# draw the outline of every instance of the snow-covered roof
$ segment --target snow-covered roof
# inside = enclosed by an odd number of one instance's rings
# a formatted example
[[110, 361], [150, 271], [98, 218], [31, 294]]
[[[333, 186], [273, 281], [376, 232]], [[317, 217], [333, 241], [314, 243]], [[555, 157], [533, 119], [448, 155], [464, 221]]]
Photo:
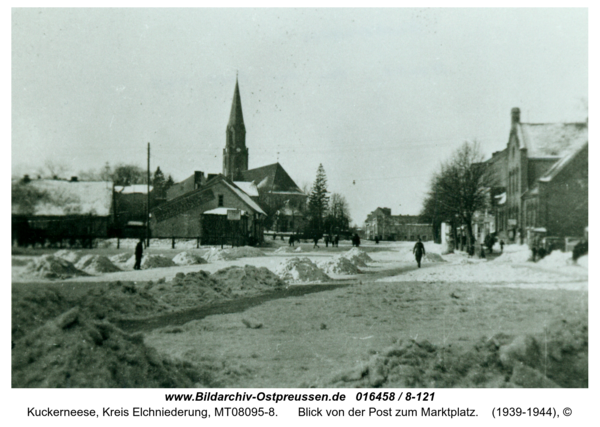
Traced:
[[[203, 212], [203, 214], [216, 215], [227, 215], [229, 210], [234, 211], [238, 209], [234, 208], [220, 207], [207, 211]], [[245, 211], [241, 210], [241, 215], [245, 215], [246, 213]]]
[[588, 147], [588, 142], [582, 145], [582, 146], [563, 157], [563, 158], [554, 164], [539, 181], [545, 182], [549, 182], [565, 168], [580, 152]]
[[241, 189], [247, 194], [252, 197], [258, 197], [259, 195], [258, 189], [255, 183], [254, 182], [234, 181], [234, 184]]
[[261, 214], [266, 215], [266, 214], [254, 200], [247, 194], [242, 190], [226, 181], [227, 180], [223, 180], [223, 183], [227, 186], [239, 197], [256, 212]]
[[[35, 216], [57, 216], [90, 214], [100, 216], [109, 216], [111, 211], [113, 186], [112, 182], [67, 181], [61, 180], [34, 180], [26, 184], [34, 188], [43, 194], [34, 205], [32, 214]], [[13, 208], [13, 213], [20, 213], [18, 203]]]
[[541, 124], [525, 123], [520, 123], [518, 135], [522, 144], [522, 148], [526, 148], [528, 157], [562, 157], [570, 153], [573, 149], [577, 149], [588, 141], [588, 128], [587, 123], [545, 123]]
[[[134, 184], [136, 185], [124, 186], [114, 186], [115, 192], [122, 194], [129, 194], [138, 193], [147, 194], [148, 188], [149, 187], [145, 184]], [[149, 186], [150, 192], [153, 190], [153, 186]]]

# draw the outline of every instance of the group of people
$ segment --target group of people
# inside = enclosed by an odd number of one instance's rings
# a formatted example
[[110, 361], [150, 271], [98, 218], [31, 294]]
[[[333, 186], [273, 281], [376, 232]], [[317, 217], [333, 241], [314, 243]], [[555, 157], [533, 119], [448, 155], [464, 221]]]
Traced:
[[[332, 236], [326, 235], [325, 234], [324, 239], [324, 241], [327, 248], [331, 242], [332, 247], [338, 247], [339, 245], [339, 235]], [[318, 242], [322, 236], [323, 235], [316, 235], [313, 239], [314, 244], [313, 248], [319, 248], [318, 243]]]

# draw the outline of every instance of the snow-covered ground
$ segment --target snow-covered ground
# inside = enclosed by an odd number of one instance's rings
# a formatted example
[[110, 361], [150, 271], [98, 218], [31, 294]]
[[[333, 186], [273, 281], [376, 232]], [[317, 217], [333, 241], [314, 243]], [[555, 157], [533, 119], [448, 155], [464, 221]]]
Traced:
[[[201, 264], [151, 268], [139, 271], [133, 271], [122, 264], [117, 264], [124, 270], [86, 277], [75, 277], [69, 280], [82, 282], [113, 281], [145, 281], [162, 279], [170, 280], [178, 273], [188, 273], [202, 270], [212, 273], [231, 266], [246, 266], [265, 267], [275, 273], [288, 258], [304, 257], [323, 268], [329, 267], [328, 275], [334, 279], [360, 277], [362, 273], [371, 273], [393, 269], [402, 269], [401, 274], [377, 280], [383, 282], [432, 282], [477, 283], [484, 285], [522, 287], [540, 287], [548, 289], [587, 289], [588, 283], [587, 256], [582, 258], [579, 265], [572, 262], [570, 253], [554, 252], [538, 263], [528, 262], [529, 252], [528, 247], [516, 245], [506, 246], [503, 254], [492, 259], [469, 258], [465, 253], [459, 252], [442, 255], [443, 247], [429, 242], [425, 242], [426, 255], [422, 261], [422, 268], [417, 268], [412, 250], [415, 244], [411, 242], [383, 242], [379, 244], [361, 245], [361, 249], [366, 247], [371, 260], [364, 265], [357, 265], [359, 272], [353, 274], [348, 270], [330, 268], [336, 257], [343, 256], [344, 252], [328, 250], [324, 247], [314, 251], [309, 245], [304, 245], [301, 251], [278, 250], [261, 250], [254, 248], [237, 248], [220, 251], [215, 248], [211, 250], [204, 248], [194, 251], [207, 257], [208, 263]], [[19, 277], [20, 272], [26, 270], [27, 257], [13, 257], [13, 281], [29, 281], [28, 277]], [[172, 257], [186, 250], [182, 247], [180, 251], [174, 251]], [[228, 256], [215, 256], [220, 254], [227, 254], [237, 259], [232, 259]], [[334, 274], [340, 272], [346, 274]]]

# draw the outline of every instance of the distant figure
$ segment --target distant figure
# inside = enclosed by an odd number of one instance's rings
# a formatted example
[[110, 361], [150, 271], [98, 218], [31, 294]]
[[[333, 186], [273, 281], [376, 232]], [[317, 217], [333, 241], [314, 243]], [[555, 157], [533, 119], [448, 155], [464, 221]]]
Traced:
[[336, 235], [334, 239], [334, 243], [336, 247], [339, 247], [339, 235]]
[[421, 267], [421, 260], [423, 255], [425, 255], [425, 249], [420, 237], [418, 237], [418, 241], [415, 244], [414, 249], [413, 247], [413, 252], [419, 268]]
[[318, 243], [318, 242], [320, 238], [321, 237], [317, 234], [316, 233], [313, 239], [314, 244], [313, 248], [319, 248]]
[[289, 238], [289, 246], [295, 246], [295, 239], [294, 235], [291, 235]]
[[[484, 245], [480, 245], [480, 258], [486, 258], [485, 251], [485, 247]], [[491, 249], [490, 250], [491, 252]]]
[[576, 244], [573, 250], [573, 256], [572, 254], [573, 261], [575, 261], [582, 256], [587, 255], [588, 251], [588, 243], [586, 239], [585, 241], [581, 241]]
[[380, 243], [379, 242], [379, 237], [377, 236], [376, 235], [375, 240], [376, 244]]
[[352, 246], [354, 246], [359, 247], [360, 245], [360, 236], [359, 238], [358, 234], [354, 234], [354, 236], [352, 238]]
[[324, 238], [324, 239], [326, 246], [327, 248], [329, 244], [330, 239], [329, 236], [329, 235], [326, 235]]
[[502, 240], [500, 240], [500, 243], [501, 253], [503, 253], [503, 248], [505, 244], [506, 243]]
[[140, 270], [141, 268], [141, 263], [143, 252], [143, 239], [140, 239], [136, 246], [135, 251], [135, 257], [136, 261], [134, 266], [134, 270]]

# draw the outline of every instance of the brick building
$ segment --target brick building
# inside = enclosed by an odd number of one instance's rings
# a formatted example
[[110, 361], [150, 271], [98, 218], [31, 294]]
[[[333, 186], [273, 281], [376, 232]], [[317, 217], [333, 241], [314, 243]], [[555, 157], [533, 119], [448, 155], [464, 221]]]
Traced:
[[[266, 215], [260, 206], [247, 194], [230, 180], [221, 174], [213, 177], [195, 189], [167, 201], [151, 211], [150, 227], [152, 236], [167, 238], [199, 238], [202, 244], [213, 244], [226, 243], [246, 244], [263, 240], [263, 228], [262, 224]], [[232, 219], [239, 212], [239, 218]]]
[[505, 149], [494, 153], [488, 161], [496, 176], [497, 186], [491, 190], [490, 210], [486, 213], [479, 213], [473, 222], [483, 231], [493, 233], [506, 242], [531, 243], [540, 234], [557, 237], [582, 236], [588, 220], [587, 199], [588, 123], [523, 123], [520, 119], [520, 110], [514, 107], [511, 111], [511, 125], [508, 142]]
[[410, 215], [392, 215], [390, 208], [384, 208], [378, 207], [368, 215], [363, 227], [366, 239], [374, 240], [378, 238], [381, 240], [397, 240], [416, 241], [419, 236], [424, 241], [433, 240], [433, 228], [431, 224], [425, 224], [420, 221], [420, 216]]

